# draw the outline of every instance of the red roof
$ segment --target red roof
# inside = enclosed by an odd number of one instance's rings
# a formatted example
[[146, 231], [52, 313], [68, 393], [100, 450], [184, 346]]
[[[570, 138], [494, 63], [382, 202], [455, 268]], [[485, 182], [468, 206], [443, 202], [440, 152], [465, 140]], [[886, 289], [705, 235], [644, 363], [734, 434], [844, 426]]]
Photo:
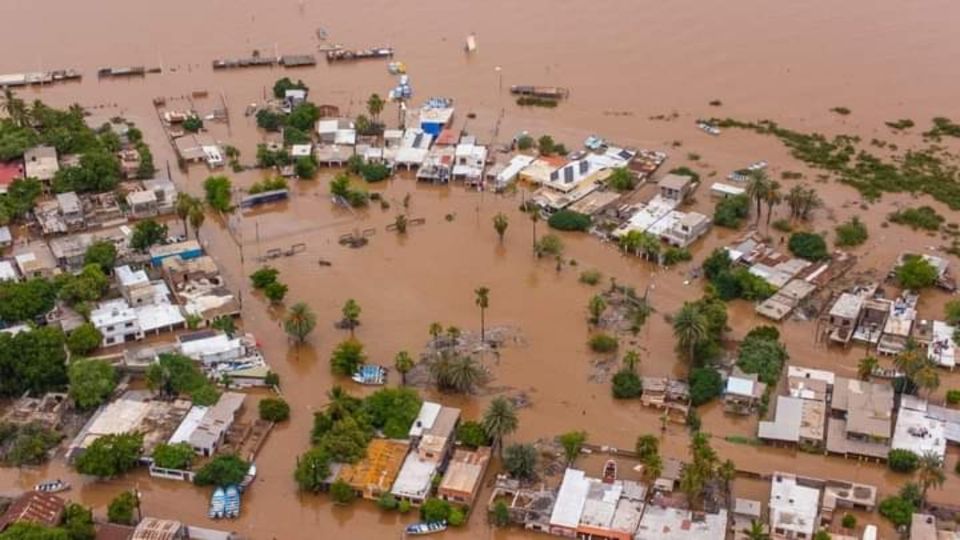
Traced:
[[0, 185], [6, 186], [12, 183], [16, 179], [23, 177], [23, 164], [19, 161], [13, 161], [11, 162], [0, 162]]
[[440, 145], [455, 145], [459, 142], [460, 132], [451, 128], [447, 128], [442, 131], [437, 138], [435, 144]]
[[62, 517], [65, 505], [64, 499], [52, 494], [33, 491], [24, 494], [14, 502], [0, 518], [0, 532], [10, 525], [18, 522], [27, 522], [50, 526], [59, 525]]

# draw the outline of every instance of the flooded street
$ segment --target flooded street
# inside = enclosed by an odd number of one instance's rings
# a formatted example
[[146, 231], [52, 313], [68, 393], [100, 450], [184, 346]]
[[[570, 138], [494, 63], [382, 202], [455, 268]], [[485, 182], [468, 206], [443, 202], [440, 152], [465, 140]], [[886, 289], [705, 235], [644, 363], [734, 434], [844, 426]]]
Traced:
[[[311, 89], [311, 99], [356, 116], [372, 91], [384, 95], [394, 83], [383, 62], [212, 72], [213, 58], [247, 56], [254, 49], [285, 54], [315, 53], [317, 27], [348, 47], [391, 45], [408, 68], [418, 98], [439, 95], [455, 98], [457, 124], [487, 143], [509, 141], [516, 132], [549, 133], [572, 148], [593, 132], [618, 143], [668, 151], [667, 168], [683, 165], [720, 177], [757, 159], [770, 160], [772, 178], [789, 169], [816, 178], [774, 139], [733, 130], [714, 138], [693, 127], [697, 117], [769, 118], [796, 129], [877, 137], [908, 147], [920, 137], [892, 134], [882, 122], [907, 117], [924, 127], [933, 115], [959, 117], [960, 80], [949, 68], [960, 55], [956, 32], [960, 3], [941, 0], [914, 7], [891, 1], [775, 3], [752, 0], [736, 3], [536, 0], [529, 2], [366, 2], [340, 6], [313, 0], [168, 1], [148, 4], [107, 0], [84, 3], [16, 0], [0, 3], [0, 19], [17, 22], [0, 34], [2, 73], [61, 68], [83, 69], [83, 82], [21, 91], [20, 96], [62, 106], [76, 102], [105, 117], [124, 115], [143, 129], [159, 168], [172, 167], [179, 187], [197, 195], [208, 170], [198, 166], [181, 175], [150, 101], [206, 89], [211, 97], [196, 101], [197, 110], [208, 114], [224, 96], [231, 123], [210, 125], [215, 137], [240, 149], [242, 163], [251, 164], [263, 135], [242, 109], [261, 99], [279, 77], [301, 78]], [[608, 383], [590, 382], [595, 356], [587, 350], [586, 302], [611, 279], [649, 292], [655, 313], [628, 347], [640, 351], [642, 375], [684, 375], [687, 367], [677, 359], [667, 315], [702, 294], [701, 282], [686, 282], [692, 264], [659, 270], [587, 235], [564, 234], [565, 257], [577, 262], [557, 271], [552, 260], [537, 261], [531, 253], [532, 223], [518, 208], [521, 197], [421, 185], [403, 176], [369, 187], [392, 205], [354, 212], [332, 207], [326, 173], [296, 186], [291, 200], [281, 207], [224, 220], [210, 214], [199, 236], [232, 288], [243, 295], [243, 327], [257, 336], [292, 408], [292, 419], [272, 432], [257, 460], [259, 475], [238, 521], [218, 524], [206, 519], [208, 490], [138, 474], [103, 483], [77, 478], [59, 458], [43, 471], [0, 469], [0, 492], [28, 488], [45, 477], [71, 478], [75, 488], [67, 494], [103, 515], [112, 496], [135, 485], [143, 492], [143, 513], [213, 527], [229, 527], [254, 539], [394, 538], [413, 517], [381, 512], [369, 501], [335, 508], [326, 496], [299, 496], [292, 478], [296, 456], [308, 448], [313, 412], [325, 406], [325, 393], [335, 384], [353, 385], [330, 375], [329, 354], [348, 333], [334, 327], [344, 301], [354, 297], [363, 309], [357, 334], [373, 363], [391, 364], [396, 351], [421, 352], [433, 321], [476, 333], [480, 324], [473, 291], [483, 284], [491, 289], [487, 325], [518, 327], [526, 344], [504, 348], [492, 368], [491, 389], [530, 396], [511, 441], [532, 441], [575, 429], [586, 429], [591, 443], [631, 449], [638, 434], [659, 432], [659, 415], [636, 402], [614, 402]], [[904, 480], [880, 465], [723, 441], [726, 435], [755, 436], [757, 420], [727, 417], [716, 403], [700, 412], [717, 451], [751, 473], [786, 472], [876, 484], [882, 497], [895, 491]], [[855, 190], [833, 183], [814, 183], [828, 207], [817, 212], [813, 229], [824, 231], [857, 214], [871, 231], [855, 273], [871, 268], [883, 275], [901, 250], [941, 245], [939, 239], [883, 222], [896, 205], [921, 204], [907, 195], [889, 196], [863, 210]], [[307, 302], [317, 314], [318, 326], [304, 347], [289, 346], [275, 310], [248, 286], [258, 253], [306, 242], [306, 252], [273, 262], [290, 288], [286, 303]], [[793, 363], [853, 376], [863, 348], [841, 351], [816, 342], [814, 322], [788, 321], [780, 326]], [[519, 109], [506, 91], [512, 83], [570, 87], [571, 99], [550, 110]], [[515, 530], [494, 531], [478, 509], [464, 529], [444, 533], [451, 538], [538, 538]], [[164, 73], [131, 80], [96, 80], [96, 68], [123, 65], [163, 66]], [[739, 301], [729, 305], [732, 341], [762, 323], [749, 303]], [[465, 419], [477, 419], [494, 394], [455, 398], [423, 393], [464, 409]], [[693, 247], [695, 262], [738, 235], [716, 227]], [[410, 193], [409, 217], [426, 219], [402, 237], [386, 230]], [[686, 456], [687, 429], [671, 425], [663, 440], [666, 455]], [[947, 295], [929, 291], [918, 306], [921, 318], [940, 317]], [[366, 248], [350, 249], [337, 244], [339, 235], [370, 228], [377, 230]], [[742, 478], [734, 492], [767, 502], [768, 484]], [[960, 493], [960, 477], [952, 473], [958, 455], [951, 447], [943, 492]], [[508, 215], [511, 222], [501, 245], [490, 221], [498, 211]], [[581, 270], [600, 269], [605, 279], [595, 288], [577, 282]], [[713, 215], [707, 186], [701, 187], [691, 208]], [[472, 31], [478, 35], [479, 54], [465, 58], [461, 42]], [[238, 188], [259, 180], [260, 172], [227, 173]], [[960, 374], [941, 372], [940, 400], [947, 389], [960, 387]], [[951, 221], [955, 215], [943, 205], [923, 198]], [[842, 118], [828, 110], [846, 106], [854, 112]], [[389, 105], [382, 116], [396, 118], [396, 106]], [[676, 120], [648, 119], [676, 111]], [[881, 536], [894, 537], [884, 521]]]

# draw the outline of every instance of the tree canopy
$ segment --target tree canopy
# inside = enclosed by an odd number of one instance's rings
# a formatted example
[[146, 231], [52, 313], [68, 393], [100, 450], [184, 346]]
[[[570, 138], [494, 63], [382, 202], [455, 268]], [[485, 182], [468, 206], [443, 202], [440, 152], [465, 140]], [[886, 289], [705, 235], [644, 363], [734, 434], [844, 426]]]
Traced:
[[98, 438], [86, 448], [84, 452], [77, 457], [74, 463], [78, 472], [102, 478], [110, 478], [124, 473], [135, 467], [139, 459], [143, 442], [143, 436], [138, 433], [104, 435]]
[[116, 385], [116, 375], [113, 366], [104, 360], [96, 359], [74, 359], [70, 364], [68, 369], [69, 385], [69, 393], [79, 409], [90, 409], [101, 405], [113, 391]]
[[46, 392], [64, 387], [68, 381], [64, 345], [64, 336], [58, 328], [47, 326], [13, 334], [5, 332], [0, 334], [0, 397], [10, 397], [19, 396], [28, 391], [35, 395], [41, 395]]
[[198, 485], [205, 485], [224, 486], [240, 484], [250, 469], [250, 464], [234, 454], [220, 454], [215, 457], [198, 471], [194, 479], [194, 483]]

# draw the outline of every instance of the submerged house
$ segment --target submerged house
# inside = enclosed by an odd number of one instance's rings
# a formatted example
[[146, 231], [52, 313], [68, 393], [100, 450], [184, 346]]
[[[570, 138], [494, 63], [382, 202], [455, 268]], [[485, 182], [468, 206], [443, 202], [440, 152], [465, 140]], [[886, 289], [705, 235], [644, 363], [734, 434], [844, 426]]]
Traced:
[[455, 451], [448, 465], [437, 491], [438, 497], [449, 502], [460, 504], [465, 504], [472, 507], [481, 488], [483, 481], [491, 456], [491, 449], [487, 447], [481, 447], [474, 451], [459, 449]]
[[735, 369], [733, 374], [727, 379], [724, 394], [724, 411], [730, 413], [744, 415], [753, 414], [759, 407], [762, 397], [766, 391], [766, 384], [759, 382], [757, 374], [744, 374]]
[[423, 402], [421, 410], [409, 433], [413, 450], [406, 456], [390, 492], [400, 500], [406, 500], [415, 505], [421, 504], [429, 496], [433, 483], [433, 479], [445, 465], [456, 437], [455, 433], [460, 417], [460, 410], [456, 408], [446, 407], [434, 402]]
[[880, 459], [885, 459], [889, 451], [893, 428], [894, 393], [892, 386], [842, 377], [837, 377], [834, 384], [831, 405], [831, 412], [827, 440], [827, 451], [834, 453]]
[[771, 532], [775, 538], [800, 539], [811, 539], [818, 526], [818, 518], [820, 503], [820, 490], [800, 483], [798, 477], [792, 474], [775, 472], [772, 479], [769, 506], [769, 521]]

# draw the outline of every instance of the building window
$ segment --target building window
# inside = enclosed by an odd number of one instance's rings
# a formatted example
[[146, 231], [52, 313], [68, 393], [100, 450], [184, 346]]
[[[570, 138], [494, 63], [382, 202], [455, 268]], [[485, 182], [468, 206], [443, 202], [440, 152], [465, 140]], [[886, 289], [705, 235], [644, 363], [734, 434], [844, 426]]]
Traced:
[[114, 326], [109, 326], [104, 329], [108, 332], [110, 332], [114, 330]]

